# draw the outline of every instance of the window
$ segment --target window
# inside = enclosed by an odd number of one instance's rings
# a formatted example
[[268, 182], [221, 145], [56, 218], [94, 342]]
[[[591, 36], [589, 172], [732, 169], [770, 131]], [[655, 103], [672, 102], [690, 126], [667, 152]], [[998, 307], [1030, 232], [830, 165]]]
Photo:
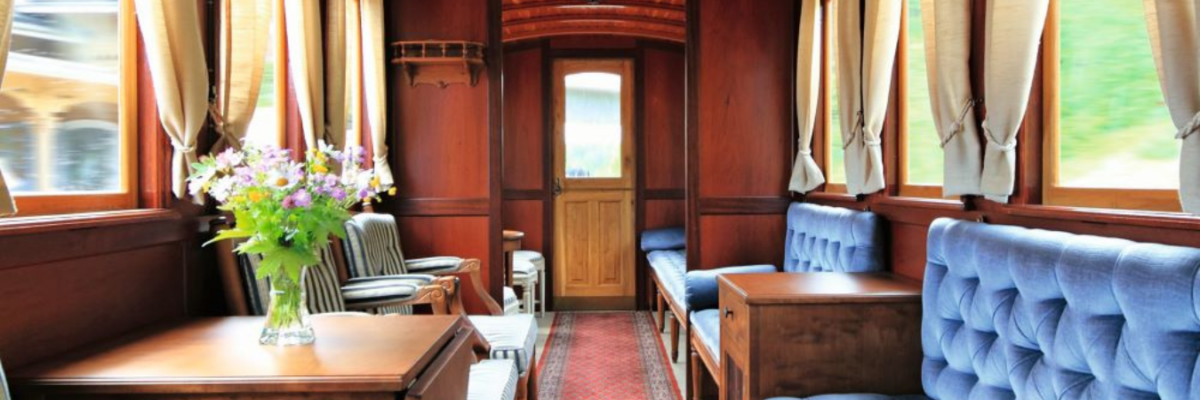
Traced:
[[272, 8], [272, 19], [263, 69], [258, 100], [244, 140], [249, 144], [283, 146], [285, 112], [286, 90], [280, 90], [287, 87], [286, 48], [285, 37], [280, 33], [284, 31], [282, 6], [280, 1], [271, 2]]
[[826, 106], [825, 124], [827, 155], [825, 159], [826, 185], [826, 191], [844, 193], [846, 180], [843, 143], [842, 139], [839, 91], [838, 82], [836, 34], [837, 28], [836, 14], [834, 9], [837, 5], [838, 1], [830, 1], [825, 8], [825, 46], [826, 51], [825, 82], [826, 94], [824, 99]]
[[1048, 139], [1045, 200], [1047, 204], [1170, 211], [1179, 211], [1176, 190], [1179, 186], [1178, 166], [1180, 147], [1173, 134], [1176, 130], [1164, 102], [1151, 49], [1142, 3], [1123, 0], [1060, 0], [1052, 3], [1046, 36], [1046, 133]]
[[928, 80], [925, 51], [925, 39], [919, 0], [907, 0], [902, 18], [902, 38], [898, 50], [901, 72], [898, 84], [903, 97], [899, 105], [900, 114], [901, 154], [901, 181], [900, 194], [904, 196], [941, 197], [940, 187], [943, 182], [944, 157], [940, 145], [940, 139], [933, 116]]
[[131, 0], [88, 0], [69, 2], [46, 0], [15, 0], [12, 39], [0, 94], [0, 166], [15, 197], [22, 215], [31, 215], [131, 208], [136, 205], [134, 140], [136, 133], [134, 114], [136, 90], [136, 33]]
[[621, 98], [622, 78], [619, 74], [596, 72], [586, 72], [565, 75], [565, 127], [564, 134], [566, 178], [620, 178], [622, 174], [622, 103]]

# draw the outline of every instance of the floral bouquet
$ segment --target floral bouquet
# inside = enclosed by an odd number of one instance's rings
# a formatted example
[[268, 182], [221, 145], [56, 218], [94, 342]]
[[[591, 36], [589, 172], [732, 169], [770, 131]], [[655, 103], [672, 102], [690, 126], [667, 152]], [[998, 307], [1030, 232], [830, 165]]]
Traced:
[[395, 189], [385, 189], [372, 171], [361, 168], [365, 156], [362, 147], [351, 147], [342, 152], [322, 143], [315, 149], [310, 149], [304, 162], [293, 161], [291, 151], [271, 146], [261, 147], [249, 145], [241, 151], [229, 149], [213, 157], [206, 157], [193, 165], [194, 173], [189, 179], [189, 191], [194, 197], [206, 193], [219, 203], [218, 209], [233, 213], [237, 226], [222, 231], [207, 244], [221, 240], [246, 239], [234, 250], [241, 254], [262, 256], [256, 274], [258, 279], [268, 278], [271, 286], [271, 299], [266, 322], [260, 341], [264, 344], [286, 345], [311, 343], [315, 338], [309, 323], [304, 284], [306, 268], [320, 262], [318, 250], [327, 245], [330, 235], [345, 238], [344, 224], [351, 216], [348, 209], [358, 203], [369, 204], [385, 192], [394, 196]]

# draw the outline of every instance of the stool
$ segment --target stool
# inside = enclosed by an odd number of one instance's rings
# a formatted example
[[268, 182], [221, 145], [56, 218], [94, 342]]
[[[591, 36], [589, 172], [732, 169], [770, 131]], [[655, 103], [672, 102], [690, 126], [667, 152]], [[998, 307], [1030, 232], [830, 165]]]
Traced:
[[[524, 299], [527, 306], [527, 311], [533, 313], [535, 306], [538, 307], [538, 313], [539, 317], [544, 316], [546, 309], [546, 283], [544, 278], [545, 270], [545, 260], [543, 255], [539, 252], [528, 250], [519, 250], [514, 252], [513, 256], [514, 260], [514, 272], [522, 268], [532, 271], [531, 278], [525, 278], [530, 285], [521, 285], [524, 287], [526, 298]], [[535, 299], [533, 286], [536, 285], [538, 293]], [[525, 264], [519, 268], [517, 264]]]

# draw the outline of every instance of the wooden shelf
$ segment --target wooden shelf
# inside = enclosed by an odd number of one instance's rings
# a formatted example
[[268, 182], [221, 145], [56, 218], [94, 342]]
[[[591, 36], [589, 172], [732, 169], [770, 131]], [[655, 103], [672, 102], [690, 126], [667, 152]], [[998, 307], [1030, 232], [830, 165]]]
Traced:
[[484, 59], [485, 47], [482, 43], [465, 41], [442, 41], [427, 40], [423, 41], [399, 41], [392, 43], [392, 63], [401, 66], [409, 80], [410, 86], [414, 87], [420, 84], [429, 84], [444, 88], [455, 83], [468, 83], [472, 87], [477, 84], [479, 74], [486, 64]]

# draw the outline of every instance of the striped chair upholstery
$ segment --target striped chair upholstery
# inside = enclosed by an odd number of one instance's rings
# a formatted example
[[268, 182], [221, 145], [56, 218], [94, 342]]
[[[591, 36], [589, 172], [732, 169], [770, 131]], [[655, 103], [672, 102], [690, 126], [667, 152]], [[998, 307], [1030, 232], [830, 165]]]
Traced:
[[[350, 279], [345, 285], [341, 285], [336, 270], [337, 266], [331, 246], [327, 245], [320, 249], [320, 263], [309, 268], [305, 282], [309, 312], [313, 314], [344, 312], [348, 309], [362, 310], [380, 304], [386, 304], [414, 297], [421, 287], [430, 284], [435, 278], [429, 275], [407, 275], [396, 277], [370, 277]], [[269, 307], [270, 279], [256, 280], [256, 274], [262, 259], [260, 255], [238, 255], [240, 270], [250, 312], [255, 315], [265, 315]]]
[[[454, 270], [461, 264], [462, 259], [457, 257], [435, 257], [406, 260], [400, 242], [395, 218], [389, 214], [371, 213], [361, 213], [352, 217], [345, 225], [347, 235], [344, 248], [350, 280], [387, 276], [401, 276], [412, 273], [433, 274]], [[412, 314], [412, 307], [407, 305], [381, 307], [376, 311], [381, 314]], [[420, 275], [426, 277], [430, 275]]]
[[518, 379], [517, 370], [512, 362], [508, 360], [489, 359], [491, 360], [482, 360], [470, 367], [467, 395], [467, 400], [511, 400], [515, 398]]
[[8, 400], [12, 398], [9, 392], [7, 383], [2, 365], [0, 365], [0, 400]]
[[531, 365], [538, 334], [536, 321], [532, 314], [520, 314], [518, 315], [494, 316], [481, 316], [475, 315], [469, 316], [469, 321], [486, 340], [491, 346], [490, 358], [495, 359], [511, 360], [516, 363], [519, 374], [524, 375]]

